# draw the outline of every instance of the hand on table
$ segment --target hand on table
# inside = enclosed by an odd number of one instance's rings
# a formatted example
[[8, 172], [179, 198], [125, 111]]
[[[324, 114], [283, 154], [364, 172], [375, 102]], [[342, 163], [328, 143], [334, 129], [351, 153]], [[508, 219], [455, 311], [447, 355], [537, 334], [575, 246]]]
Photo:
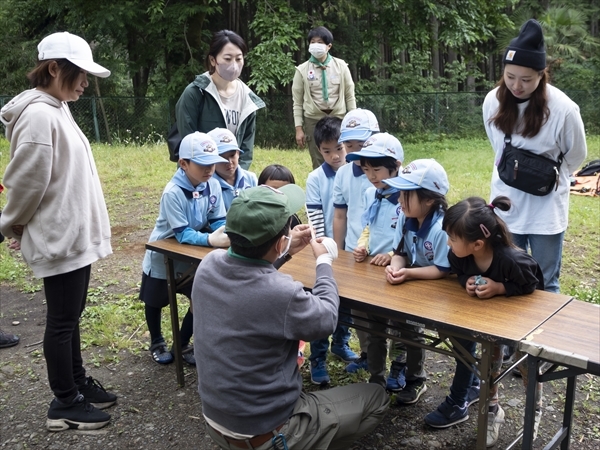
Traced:
[[364, 261], [368, 254], [366, 248], [363, 246], [359, 246], [353, 250], [353, 256], [356, 262], [360, 262]]
[[396, 268], [392, 266], [387, 266], [385, 270], [386, 270], [386, 279], [389, 283], [394, 285], [396, 284], [400, 284], [408, 280], [408, 274], [406, 268]]
[[484, 284], [475, 285], [475, 293], [478, 298], [483, 299], [488, 299], [498, 295], [502, 295], [506, 293], [506, 291], [503, 283], [496, 282], [488, 278], [481, 278], [488, 283]]
[[378, 254], [373, 257], [369, 263], [375, 265], [380, 266], [387, 266], [390, 264], [392, 257], [388, 254], [386, 253], [382, 253], [384, 254]]

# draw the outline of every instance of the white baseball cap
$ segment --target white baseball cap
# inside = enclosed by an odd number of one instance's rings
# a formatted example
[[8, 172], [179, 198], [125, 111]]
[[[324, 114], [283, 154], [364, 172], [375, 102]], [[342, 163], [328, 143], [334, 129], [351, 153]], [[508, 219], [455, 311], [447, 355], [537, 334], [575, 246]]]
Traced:
[[212, 165], [218, 163], [228, 162], [227, 160], [219, 156], [217, 145], [213, 139], [208, 134], [197, 132], [189, 134], [182, 139], [179, 150], [179, 159], [188, 159], [197, 164], [205, 166]]
[[207, 134], [214, 140], [217, 145], [219, 155], [233, 150], [238, 150], [241, 154], [243, 151], [238, 147], [237, 140], [233, 133], [227, 128], [215, 128]]
[[105, 78], [109, 76], [111, 71], [94, 62], [91, 49], [88, 43], [80, 37], [66, 32], [58, 32], [45, 37], [38, 45], [38, 60], [66, 59], [80, 68], [97, 77]]
[[447, 194], [449, 187], [449, 183], [447, 175], [444, 169], [438, 162], [433, 159], [418, 159], [403, 167], [397, 177], [383, 180], [384, 183], [400, 190], [409, 190], [426, 189], [443, 195]]
[[340, 137], [337, 142], [340, 143], [351, 140], [365, 141], [374, 133], [378, 133], [380, 130], [378, 122], [374, 114], [370, 110], [358, 108], [348, 112], [342, 120]]
[[401, 162], [403, 161], [404, 155], [402, 146], [399, 140], [389, 133], [377, 133], [368, 138], [364, 143], [361, 150], [357, 152], [350, 153], [346, 155], [346, 160], [350, 162], [351, 161], [358, 160], [363, 157], [368, 158], [372, 158], [391, 157]]

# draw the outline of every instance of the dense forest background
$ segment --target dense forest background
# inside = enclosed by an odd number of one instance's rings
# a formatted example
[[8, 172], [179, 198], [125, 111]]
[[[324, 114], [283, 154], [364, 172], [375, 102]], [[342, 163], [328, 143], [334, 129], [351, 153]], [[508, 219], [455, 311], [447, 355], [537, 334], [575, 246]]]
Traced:
[[358, 106], [374, 111], [382, 128], [405, 139], [445, 135], [474, 136], [483, 134], [480, 105], [485, 94], [501, 76], [503, 50], [525, 21], [534, 16], [544, 27], [551, 82], [568, 93], [579, 106], [588, 132], [598, 134], [600, 125], [600, 0], [445, 0], [436, 2], [419, 0], [0, 0], [0, 33], [3, 44], [0, 53], [0, 107], [13, 96], [28, 87], [25, 74], [37, 63], [37, 43], [50, 33], [66, 30], [84, 37], [92, 45], [95, 59], [113, 72], [107, 80], [93, 77], [84, 97], [71, 107], [76, 119], [89, 138], [99, 142], [142, 143], [164, 139], [174, 119], [174, 105], [185, 86], [204, 70], [204, 61], [212, 33], [222, 29], [232, 29], [246, 39], [250, 50], [241, 77], [265, 100], [267, 107], [259, 111], [256, 144], [289, 148], [295, 147], [291, 95], [294, 67], [309, 58], [306, 37], [310, 29], [323, 24], [335, 34], [331, 54], [347, 61], [356, 84]]
[[112, 78], [97, 80], [96, 95], [177, 98], [184, 86], [203, 70], [204, 60], [211, 33], [224, 28], [236, 31], [247, 40], [250, 50], [242, 77], [261, 95], [289, 92], [295, 66], [308, 58], [306, 35], [313, 26], [324, 25], [332, 30], [335, 39], [331, 53], [349, 63], [359, 93], [387, 93], [447, 91], [486, 91], [500, 77], [502, 50], [527, 18], [535, 17], [543, 24], [553, 82], [564, 89], [600, 90], [600, 5], [598, 0], [523, 0], [447, 0], [435, 2], [424, 0], [148, 0], [0, 0], [0, 32], [3, 44], [0, 54], [0, 94], [15, 94], [28, 86], [24, 76], [37, 60], [36, 44], [51, 32], [67, 30], [80, 35], [93, 44], [96, 59], [114, 72]]

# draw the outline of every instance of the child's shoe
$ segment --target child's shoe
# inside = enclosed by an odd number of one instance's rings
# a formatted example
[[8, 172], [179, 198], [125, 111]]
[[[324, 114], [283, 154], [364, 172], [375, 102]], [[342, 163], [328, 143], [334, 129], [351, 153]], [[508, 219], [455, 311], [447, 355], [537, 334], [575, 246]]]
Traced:
[[478, 385], [474, 385], [469, 388], [467, 395], [467, 406], [471, 406], [473, 404], [478, 402], [479, 400], [480, 392], [480, 388]]
[[150, 348], [150, 352], [153, 360], [159, 364], [168, 364], [172, 363], [174, 359], [172, 353], [168, 349], [165, 342], [164, 341], [154, 344]]
[[360, 357], [354, 361], [349, 364], [348, 365], [345, 369], [346, 372], [351, 373], [355, 373], [359, 371], [357, 370], [363, 369], [367, 371], [368, 371], [368, 367], [367, 354], [365, 353], [361, 353]]
[[386, 390], [393, 392], [397, 392], [402, 390], [406, 384], [405, 374], [406, 368], [405, 364], [400, 363], [392, 360], [389, 373], [386, 383]]
[[332, 344], [331, 349], [332, 354], [340, 359], [344, 362], [349, 363], [353, 362], [360, 358], [357, 354], [351, 350], [347, 343], [345, 343], [340, 345]]
[[469, 418], [467, 404], [461, 407], [455, 404], [453, 400], [448, 396], [445, 401], [438, 406], [437, 410], [426, 415], [424, 419], [428, 425], [434, 428], [447, 428], [449, 427], [465, 421]]
[[320, 385], [327, 384], [331, 381], [326, 367], [326, 362], [323, 360], [317, 360], [315, 361], [311, 361], [311, 382], [316, 385]]
[[192, 366], [196, 366], [196, 362], [194, 352], [193, 346], [189, 344], [188, 344], [183, 347], [182, 348], [182, 355], [183, 361]]
[[502, 408], [498, 404], [496, 413], [488, 412], [487, 432], [486, 443], [486, 447], [491, 447], [495, 445], [498, 440], [499, 436], [499, 430], [501, 425], [505, 422], [504, 418], [505, 414]]
[[423, 393], [427, 391], [427, 387], [424, 380], [420, 379], [416, 379], [418, 380], [407, 381], [404, 389], [397, 393], [396, 398], [397, 404], [404, 405], [408, 405], [417, 403]]

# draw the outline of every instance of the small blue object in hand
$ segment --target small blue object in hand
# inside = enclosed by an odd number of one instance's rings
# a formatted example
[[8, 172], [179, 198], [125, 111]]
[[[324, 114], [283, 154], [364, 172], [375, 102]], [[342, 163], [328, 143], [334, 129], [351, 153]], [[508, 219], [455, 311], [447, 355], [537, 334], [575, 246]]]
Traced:
[[487, 284], [487, 282], [481, 275], [477, 275], [475, 278], [475, 282], [474, 283], [476, 286], [485, 285]]

